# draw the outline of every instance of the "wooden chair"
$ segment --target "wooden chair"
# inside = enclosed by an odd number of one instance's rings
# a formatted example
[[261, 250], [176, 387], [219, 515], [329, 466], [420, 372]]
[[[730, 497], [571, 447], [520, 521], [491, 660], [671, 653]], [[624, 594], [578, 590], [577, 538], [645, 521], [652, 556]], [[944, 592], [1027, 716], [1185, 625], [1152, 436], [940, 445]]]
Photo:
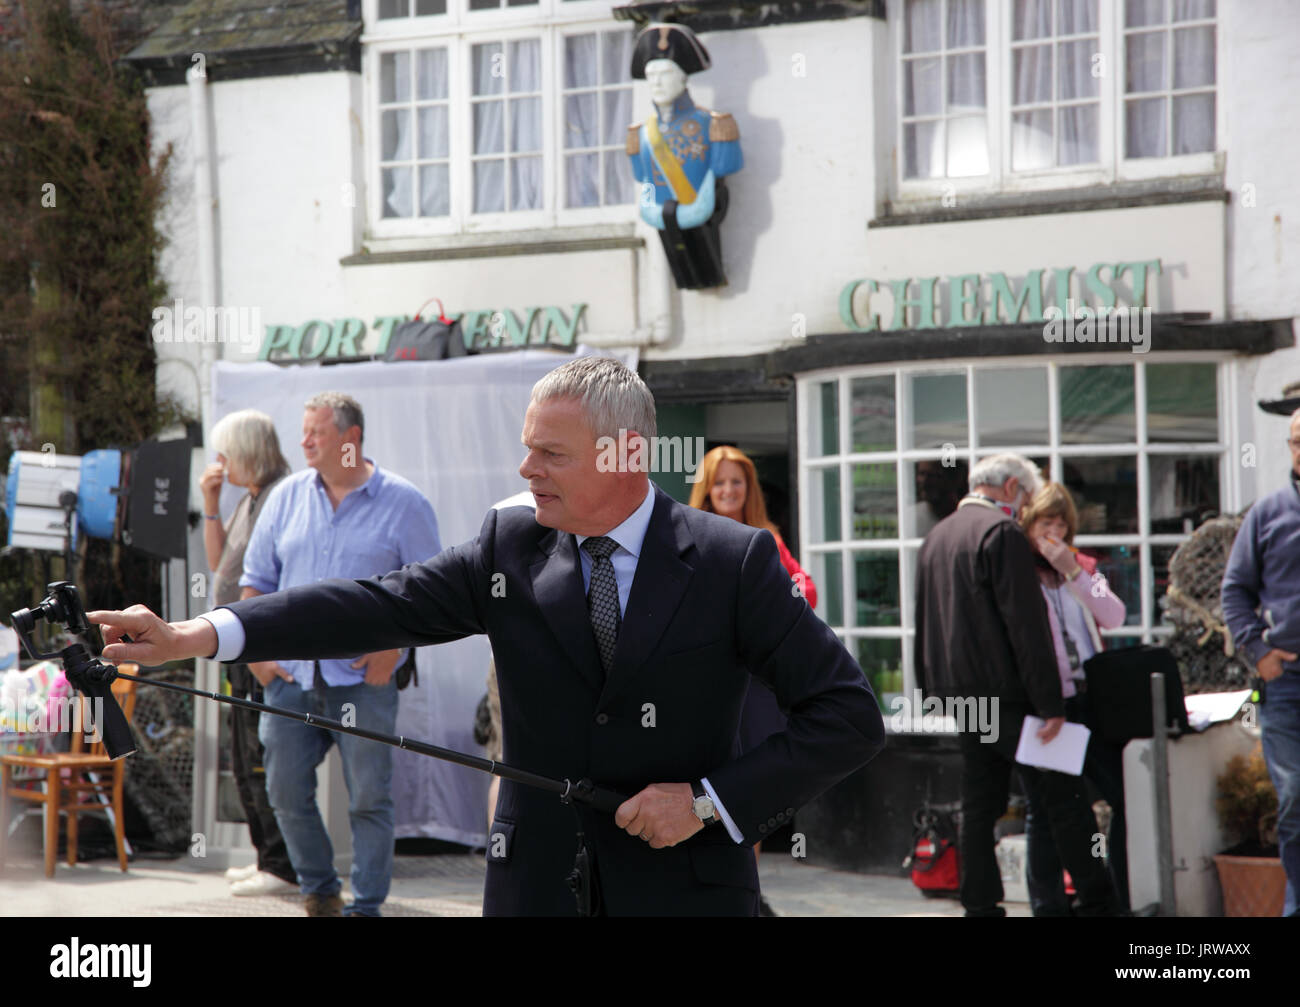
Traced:
[[[44, 812], [44, 864], [46, 877], [54, 876], [61, 812], [67, 816], [67, 863], [71, 866], [77, 863], [78, 816], [85, 813], [108, 811], [114, 827], [116, 845], [121, 871], [128, 871], [124, 829], [124, 783], [126, 759], [109, 760], [101, 740], [83, 752], [83, 730], [74, 730], [70, 752], [40, 755], [0, 755], [0, 869], [3, 869], [9, 822], [9, 799], [41, 804]], [[117, 677], [110, 688], [129, 723], [133, 717], [136, 681]], [[44, 771], [43, 790], [30, 789], [14, 783], [13, 769], [21, 768]], [[138, 674], [138, 666], [122, 663], [121, 670], [129, 674]]]

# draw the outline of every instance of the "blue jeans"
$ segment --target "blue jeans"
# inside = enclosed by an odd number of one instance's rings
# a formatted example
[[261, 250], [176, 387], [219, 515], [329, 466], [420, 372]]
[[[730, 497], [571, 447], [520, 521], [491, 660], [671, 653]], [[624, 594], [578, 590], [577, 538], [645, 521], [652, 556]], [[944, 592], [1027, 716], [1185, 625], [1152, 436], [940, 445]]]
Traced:
[[1279, 853], [1287, 878], [1283, 916], [1297, 915], [1300, 886], [1300, 672], [1286, 671], [1279, 678], [1264, 684], [1264, 697], [1259, 709], [1263, 754], [1278, 797], [1278, 827]]
[[[342, 889], [333, 862], [333, 850], [316, 803], [316, 768], [325, 758], [331, 745], [338, 743], [349, 797], [349, 814], [353, 845], [351, 884], [354, 901], [343, 910], [348, 914], [377, 915], [390, 887], [394, 847], [394, 806], [391, 796], [392, 750], [388, 745], [263, 713], [258, 734], [263, 744], [268, 795], [304, 895], [335, 895]], [[266, 703], [288, 710], [318, 715], [377, 732], [394, 733], [399, 694], [394, 680], [383, 686], [331, 686], [305, 691], [296, 684], [276, 677], [265, 689]], [[353, 704], [354, 723], [346, 705]]]

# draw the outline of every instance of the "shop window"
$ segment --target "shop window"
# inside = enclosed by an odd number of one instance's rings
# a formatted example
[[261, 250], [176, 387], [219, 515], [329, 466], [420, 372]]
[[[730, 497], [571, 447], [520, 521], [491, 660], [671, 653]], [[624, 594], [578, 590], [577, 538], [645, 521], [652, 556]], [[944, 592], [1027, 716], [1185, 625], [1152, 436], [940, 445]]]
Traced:
[[1063, 484], [1072, 492], [1078, 513], [1078, 535], [1121, 535], [1138, 533], [1137, 459], [1133, 456], [1109, 457], [1072, 456], [1062, 458]]
[[1218, 438], [1218, 404], [1216, 367], [1212, 364], [1196, 363], [1147, 364], [1147, 435], [1150, 442], [1215, 442]]
[[968, 424], [966, 386], [966, 375], [962, 374], [925, 374], [913, 376], [910, 381], [912, 425], [906, 443], [913, 448], [942, 448], [946, 445], [958, 447], [969, 444], [967, 430]]
[[893, 376], [888, 376], [853, 379], [850, 389], [853, 449], [854, 453], [863, 453], [895, 450], [896, 444], [895, 382]]
[[811, 474], [811, 511], [813, 518], [812, 541], [821, 542], [840, 541], [841, 535], [840, 508], [841, 504], [840, 485], [840, 470], [838, 464], [830, 467], [814, 470]]
[[860, 627], [899, 626], [901, 621], [898, 555], [896, 550], [882, 552], [860, 553], [855, 555], [852, 570], [854, 579], [855, 625]]
[[1152, 545], [1151, 550], [1152, 578], [1152, 603], [1157, 614], [1163, 611], [1163, 603], [1169, 587], [1169, 563], [1178, 546], [1171, 545]]
[[1105, 578], [1113, 594], [1124, 602], [1126, 607], [1125, 626], [1140, 626], [1142, 622], [1141, 551], [1138, 546], [1120, 545], [1111, 547], [1095, 546], [1087, 547], [1087, 553], [1097, 560], [1097, 572]]
[[815, 393], [818, 410], [818, 418], [814, 428], [813, 440], [810, 446], [810, 453], [814, 456], [838, 455], [839, 445], [838, 408], [839, 404], [837, 382], [820, 382]]
[[854, 539], [898, 539], [897, 477], [895, 464], [891, 462], [856, 464], [851, 466], [854, 491], [852, 517]]
[[954, 457], [922, 460], [905, 463], [904, 471], [911, 474], [904, 482], [909, 491], [904, 503], [903, 522], [903, 536], [922, 538], [940, 521], [951, 514], [968, 491], [969, 466], [965, 458]]
[[1134, 368], [1126, 366], [1060, 367], [1060, 417], [1062, 442], [1066, 444], [1111, 444], [1132, 441], [1136, 435], [1136, 403], [1134, 387]]
[[1213, 455], [1160, 455], [1148, 456], [1151, 531], [1157, 534], [1189, 534], [1209, 517], [1216, 516], [1220, 510], [1219, 459]]
[[976, 423], [979, 445], [986, 447], [1026, 445], [1043, 442], [1049, 423], [1047, 368], [993, 368], [977, 370], [975, 376]]
[[888, 638], [857, 637], [856, 644], [856, 657], [870, 684], [882, 711], [891, 713], [894, 708], [891, 703], [894, 697], [903, 693], [904, 678], [901, 640]]

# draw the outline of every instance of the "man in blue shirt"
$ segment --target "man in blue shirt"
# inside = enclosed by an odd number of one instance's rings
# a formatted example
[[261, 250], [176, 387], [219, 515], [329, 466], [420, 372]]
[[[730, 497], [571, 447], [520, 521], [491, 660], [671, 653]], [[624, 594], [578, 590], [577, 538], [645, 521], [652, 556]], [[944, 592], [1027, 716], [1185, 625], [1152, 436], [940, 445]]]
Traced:
[[1291, 416], [1288, 442], [1293, 463], [1288, 485], [1254, 503], [1236, 537], [1224, 576], [1221, 595], [1224, 617], [1238, 649], [1246, 655], [1262, 680], [1259, 714], [1264, 757], [1277, 792], [1279, 852], [1287, 878], [1283, 916], [1299, 915], [1297, 896], [1300, 891], [1300, 410]]
[[[333, 578], [365, 578], [429, 559], [441, 551], [434, 509], [417, 488], [361, 455], [364, 417], [357, 401], [339, 392], [324, 392], [306, 402], [301, 443], [309, 469], [285, 478], [272, 492], [245, 552], [242, 599]], [[391, 796], [392, 748], [281, 717], [262, 716], [260, 723], [269, 797], [311, 915], [377, 915], [390, 886], [394, 840], [394, 808]], [[393, 672], [407, 652], [391, 649], [346, 660], [263, 662], [248, 666], [264, 687], [267, 704], [390, 734], [395, 732], [398, 698]], [[315, 801], [316, 769], [337, 742], [348, 789], [353, 846], [351, 881], [353, 902], [344, 909], [330, 841]]]

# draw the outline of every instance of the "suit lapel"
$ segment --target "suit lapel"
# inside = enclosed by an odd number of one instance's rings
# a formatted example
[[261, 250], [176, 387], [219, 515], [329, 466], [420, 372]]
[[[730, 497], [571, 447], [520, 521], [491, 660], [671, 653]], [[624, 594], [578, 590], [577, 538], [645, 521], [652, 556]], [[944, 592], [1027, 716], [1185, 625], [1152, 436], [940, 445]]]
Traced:
[[[598, 708], [604, 709], [620, 691], [625, 688], [660, 642], [667, 627], [681, 602], [693, 572], [691, 566], [679, 558], [692, 544], [688, 531], [675, 519], [674, 510], [678, 505], [656, 486], [654, 508], [640, 554], [615, 653], [613, 666], [601, 694]], [[586, 637], [593, 639], [588, 620]]]
[[554, 531], [538, 544], [545, 555], [530, 567], [535, 598], [551, 630], [565, 651], [577, 673], [595, 689], [600, 690], [604, 684], [604, 676], [587, 609], [582, 575], [573, 534]]

